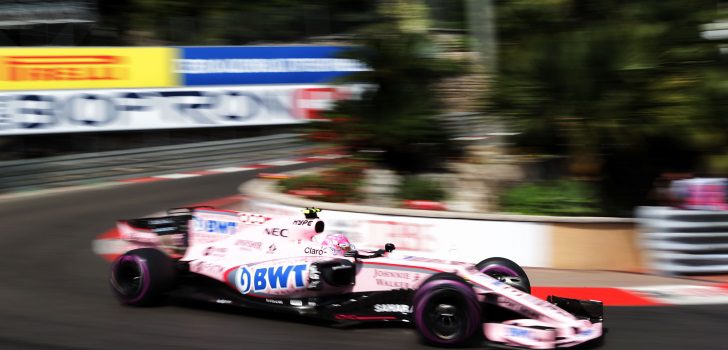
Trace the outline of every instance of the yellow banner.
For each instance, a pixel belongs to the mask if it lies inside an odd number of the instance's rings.
[[[177,80],[172,71],[172,61],[176,55],[176,50],[171,48],[144,47],[136,48],[126,47],[120,48],[0,48],[0,90],[38,90],[63,89],[168,87],[177,85]]]

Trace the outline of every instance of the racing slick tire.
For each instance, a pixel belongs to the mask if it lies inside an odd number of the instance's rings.
[[[439,273],[426,280],[415,293],[413,299],[413,311],[415,326],[424,341],[432,345],[444,347],[452,347],[464,345],[475,337],[481,326],[481,307],[474,290],[465,280],[451,273]]]
[[[116,259],[111,267],[110,282],[113,293],[122,304],[136,306],[151,306],[159,303],[163,298],[166,292],[170,290],[174,283],[175,277],[175,262],[163,252],[153,248],[141,248],[129,251]]]
[[[530,281],[525,271],[516,263],[508,259],[501,257],[491,257],[476,264],[476,268],[481,272],[489,276],[497,279],[509,285],[526,293],[531,293]]]

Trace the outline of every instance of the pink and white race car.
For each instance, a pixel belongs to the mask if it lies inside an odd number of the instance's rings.
[[[121,236],[130,244],[131,250],[117,258],[111,268],[110,283],[115,296],[125,305],[150,305],[168,296],[199,299],[214,303],[301,314],[346,323],[381,321],[412,322],[425,342],[442,346],[464,345],[485,338],[486,342],[508,346],[541,349],[572,346],[601,338],[603,309],[602,302],[549,297],[546,301],[530,295],[530,281],[520,266],[506,258],[488,258],[477,264],[396,254],[394,244],[386,244],[383,249],[364,251],[358,250],[341,234],[324,232],[325,224],[318,216],[319,209],[308,208],[301,217],[278,217],[201,207],[170,209],[167,216],[117,221]]]

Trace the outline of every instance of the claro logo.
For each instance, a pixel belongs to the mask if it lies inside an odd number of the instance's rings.
[[[102,80],[124,80],[129,78],[129,69],[124,56],[104,55],[62,56],[52,55],[48,56],[8,56],[2,57],[2,72],[0,76],[2,80],[19,82],[30,81],[68,81],[87,80],[91,81]]]

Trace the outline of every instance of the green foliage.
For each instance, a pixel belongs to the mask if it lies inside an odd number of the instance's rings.
[[[447,198],[447,192],[443,189],[441,184],[437,181],[415,176],[408,176],[403,179],[397,192],[396,197],[401,200],[422,200],[441,201]]]
[[[583,1],[577,0],[514,0],[500,2],[497,9],[499,30],[499,68],[492,105],[498,114],[509,118],[521,133],[515,140],[519,146],[533,152],[567,155],[573,163],[584,161],[602,166],[600,174],[589,174],[603,179],[599,185],[607,205],[618,210],[631,207],[645,198],[651,179],[661,172],[683,170],[700,166],[710,170],[709,154],[724,154],[728,146],[728,140],[725,136],[728,91],[725,82],[728,77],[718,50],[718,43],[701,38],[700,26],[720,17],[713,1],[647,0],[620,2],[608,0]],[[659,141],[667,147],[656,146]]]
[[[317,174],[307,174],[283,179],[278,183],[279,187],[283,192],[287,192],[299,190],[313,190],[322,194],[318,195],[305,196],[313,199],[328,202],[355,202],[361,199],[362,196],[359,189],[363,179],[363,172],[366,164],[358,162],[347,162],[337,167],[325,170]]]
[[[315,174],[306,174],[283,179],[280,180],[278,184],[281,189],[285,192],[293,190],[306,189],[310,189],[319,188],[323,182],[321,175]]]
[[[364,84],[368,87],[359,98],[339,102],[328,115],[332,122],[321,122],[314,126],[317,130],[336,136],[335,141],[354,153],[361,150],[381,150],[380,162],[395,170],[406,172],[418,172],[441,167],[445,159],[458,151],[450,140],[450,136],[437,116],[440,112],[433,85],[443,78],[458,73],[460,68],[455,63],[436,58],[432,44],[425,34],[408,32],[402,32],[394,21],[385,21],[379,24],[368,27],[357,36],[357,48],[344,53],[344,57],[360,60],[372,69],[345,77],[341,82]]]
[[[360,0],[209,0],[204,2],[185,0],[127,0],[133,2],[128,15],[132,23],[131,28],[151,34],[152,38],[169,44],[206,45],[229,45],[254,43],[287,42],[306,39],[306,37],[339,34],[377,20],[375,2]]]
[[[595,215],[599,213],[596,202],[596,193],[588,183],[566,180],[560,180],[555,182],[535,183],[530,183],[518,185],[504,192],[500,199],[501,209],[506,212],[534,215],[579,216]]]

